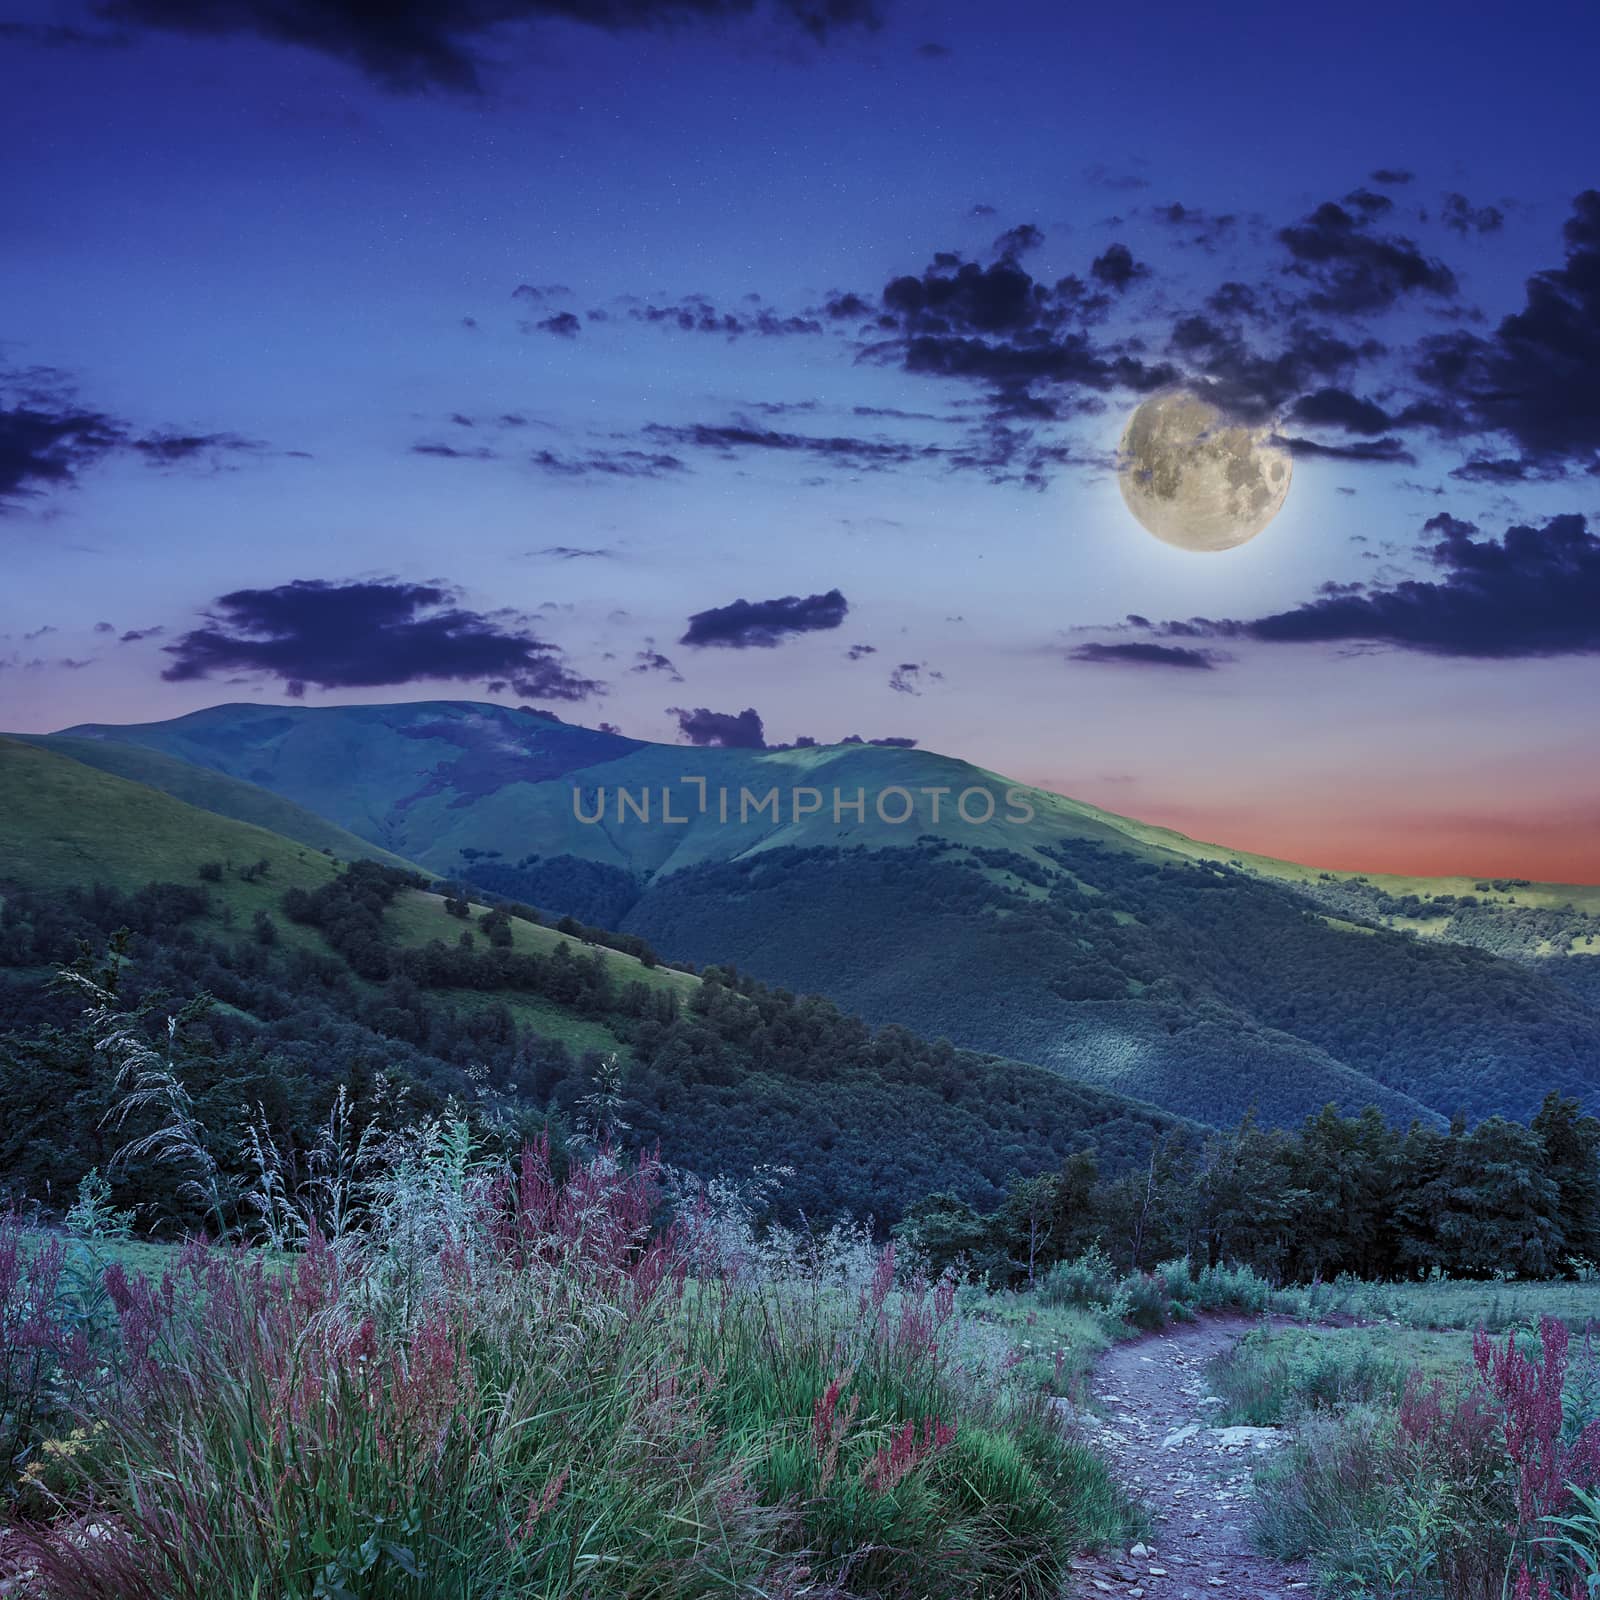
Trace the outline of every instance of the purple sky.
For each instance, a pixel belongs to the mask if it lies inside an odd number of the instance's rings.
[[[1600,26],[1587,8],[1345,7],[1337,28],[1266,5],[1074,16],[1055,6],[525,0],[444,10],[470,27],[417,3],[375,26],[355,7],[143,0],[103,7],[25,4],[0,30],[6,247],[0,277],[0,728],[159,718],[223,700],[503,699],[662,741],[693,735],[787,740],[897,736],[1220,842],[1341,867],[1600,879],[1593,706],[1600,677],[1600,225],[1587,73]],[[1110,461],[1138,398],[1180,379],[1294,442],[1296,479],[1284,512],[1259,539],[1227,554],[1189,555],[1151,539],[1124,510]]]

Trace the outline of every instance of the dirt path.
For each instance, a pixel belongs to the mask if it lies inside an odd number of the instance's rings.
[[[1109,1457],[1121,1481],[1151,1508],[1157,1524],[1145,1544],[1111,1558],[1086,1558],[1076,1563],[1079,1595],[1115,1594],[1135,1600],[1303,1600],[1312,1592],[1308,1570],[1262,1557],[1251,1549],[1247,1535],[1251,1495],[1251,1468],[1261,1452],[1282,1442],[1276,1430],[1215,1428],[1208,1420],[1206,1367],[1256,1324],[1246,1319],[1209,1318],[1113,1348],[1097,1364],[1093,1388],[1104,1417],[1084,1419],[1088,1430]]]

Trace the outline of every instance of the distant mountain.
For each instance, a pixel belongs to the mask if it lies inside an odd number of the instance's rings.
[[[74,741],[0,739],[0,1194],[15,1180],[67,1190],[104,1151],[102,1084],[63,1041],[77,1008],[50,985],[52,969],[128,927],[135,935],[123,996],[172,1002],[205,990],[218,1002],[203,1024],[194,1087],[219,1138],[231,1138],[243,1112],[264,1100],[284,1123],[308,1138],[334,1087],[396,1072],[428,1105],[487,1086],[513,1109],[576,1115],[602,1053],[623,1061],[623,1110],[632,1144],[660,1143],[667,1160],[689,1171],[745,1177],[758,1165],[792,1165],[779,1205],[821,1220],[841,1212],[891,1223],[909,1203],[946,1188],[993,1206],[1013,1173],[1047,1170],[1073,1151],[1093,1147],[1110,1175],[1146,1158],[1156,1135],[1180,1123],[1152,1106],[1028,1065],[925,1041],[900,1028],[874,1031],[825,1002],[801,1001],[711,972],[703,978],[607,943],[615,936],[592,927],[573,932],[429,891],[425,879],[395,857],[338,859],[311,845],[205,809],[63,753]],[[239,811],[278,815],[315,834],[296,806],[240,781],[127,745],[113,758],[109,744],[93,753]]]
[[[762,752],[651,745],[494,705],[441,703],[329,708],[220,706],[163,724],[70,728],[71,738],[143,747],[268,789],[379,846],[491,892],[643,935],[671,958],[735,962],[764,980],[827,995],[865,1017],[1029,1061],[1208,1122],[1230,1120],[1253,1105],[1266,1119],[1289,1122],[1330,1101],[1349,1111],[1374,1102],[1393,1118],[1530,1113],[1551,1087],[1600,1104],[1599,889],[1504,881],[1365,878],[1235,853],[1032,788],[933,752],[852,744]]]

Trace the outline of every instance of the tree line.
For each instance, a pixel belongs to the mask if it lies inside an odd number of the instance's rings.
[[[1075,1152],[1056,1169],[1013,1178],[1000,1205],[985,1211],[949,1191],[932,1194],[913,1206],[896,1229],[935,1263],[999,1285],[1023,1282],[1097,1244],[1133,1273],[1180,1255],[1208,1264],[1247,1264],[1277,1282],[1307,1283],[1348,1274],[1370,1280],[1417,1280],[1436,1275],[1473,1279],[1574,1277],[1600,1266],[1600,1123],[1574,1100],[1551,1092],[1528,1124],[1493,1116],[1472,1126],[1459,1114],[1446,1127],[1418,1122],[1399,1130],[1372,1109],[1351,1117],[1330,1106],[1292,1130],[1262,1126],[1249,1114],[1233,1129],[1197,1136],[1181,1129],[1159,1137],[1144,1164],[1106,1178],[1091,1153]]]

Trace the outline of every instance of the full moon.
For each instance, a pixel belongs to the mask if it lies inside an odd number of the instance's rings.
[[[1290,454],[1270,442],[1270,430],[1233,423],[1207,401],[1181,389],[1152,396],[1135,410],[1122,436],[1119,454],[1119,482],[1125,503],[1145,529],[1163,542],[1190,551],[1213,552],[1235,548],[1258,535],[1282,508],[1293,476]]]

